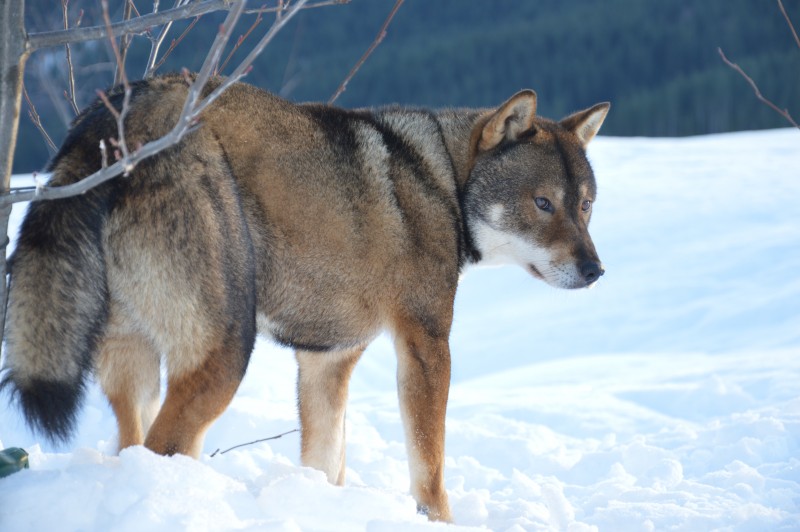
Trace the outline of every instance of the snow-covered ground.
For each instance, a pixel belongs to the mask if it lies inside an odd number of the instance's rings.
[[[574,292],[557,291],[513,268],[469,270],[461,283],[452,335],[453,383],[448,415],[446,479],[457,530],[478,527],[494,530],[706,531],[711,530],[800,530],[800,134],[795,129],[679,139],[598,139],[589,147],[600,189],[591,231],[607,272],[595,290]],[[210,430],[200,462],[178,456],[166,459],[136,447],[114,456],[115,422],[102,394],[93,386],[82,414],[78,435],[69,448],[55,449],[24,429],[15,410],[0,396],[0,447],[23,446],[31,453],[31,469],[0,480],[0,530],[280,530],[367,530],[371,532],[442,529],[417,515],[408,491],[408,475],[394,382],[395,363],[389,339],[381,338],[368,350],[354,374],[347,417],[348,482],[344,489],[327,485],[322,474],[299,466],[298,433],[213,456],[214,451],[297,428],[294,361],[291,352],[260,341],[247,375],[231,407]]]

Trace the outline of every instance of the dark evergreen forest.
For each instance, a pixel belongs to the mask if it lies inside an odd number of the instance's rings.
[[[612,109],[602,133],[609,135],[672,136],[787,126],[779,116],[757,101],[744,79],[722,63],[716,48],[720,47],[756,80],[765,96],[800,116],[800,52],[775,2],[755,0],[407,0],[390,26],[388,36],[357,74],[336,104],[348,107],[373,106],[394,103],[424,106],[489,106],[498,104],[520,88],[534,88],[539,96],[539,112],[555,118],[600,101],[612,101]],[[289,24],[259,60],[246,80],[296,101],[326,101],[372,41],[395,0],[352,0],[351,4],[307,10]],[[71,115],[62,94],[66,86],[63,49],[35,54],[29,63],[26,84],[50,134],[60,143]],[[73,46],[80,92],[79,105],[85,105],[112,80],[113,66],[104,42]],[[161,70],[198,69],[224,14],[204,16],[171,55]],[[39,170],[49,157],[46,146],[28,118],[23,116],[15,171]],[[53,0],[27,0],[29,31],[61,28],[61,18]],[[129,76],[137,79],[149,49],[149,41],[139,37],[130,51]],[[83,25],[99,23],[100,2],[71,0],[70,12],[85,8]],[[791,17],[800,27],[800,0],[783,0]],[[267,17],[241,49],[246,51],[269,25]],[[142,13],[152,10],[151,0],[136,1]],[[178,36],[188,22],[175,24],[172,36]],[[240,23],[242,33],[252,23],[252,16]]]

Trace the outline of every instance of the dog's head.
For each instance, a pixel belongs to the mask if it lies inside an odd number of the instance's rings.
[[[562,288],[581,288],[591,286],[605,273],[588,231],[596,190],[594,175],[585,153],[586,146],[598,131],[610,107],[609,103],[602,103],[571,115],[558,122],[536,116],[536,93],[529,90],[516,94],[498,109],[482,117],[473,133],[473,164],[464,198],[465,216],[476,248],[486,263],[517,263],[548,284]]]

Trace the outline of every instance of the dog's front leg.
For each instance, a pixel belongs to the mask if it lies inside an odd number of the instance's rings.
[[[396,346],[398,361],[398,391],[405,432],[410,472],[411,492],[417,501],[419,510],[427,515],[431,520],[452,521],[447,496],[444,486],[444,466],[445,420],[450,378],[450,355],[447,335],[441,338],[431,336],[422,326],[415,324],[397,331]]]

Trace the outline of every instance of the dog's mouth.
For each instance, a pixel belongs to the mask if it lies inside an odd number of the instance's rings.
[[[588,279],[572,275],[564,276],[553,276],[547,277],[533,264],[527,262],[526,267],[527,271],[535,278],[543,281],[548,284],[557,288],[570,290],[579,289],[591,288],[596,284],[599,277]]]
[[[528,271],[535,277],[541,280],[545,280],[545,278],[537,269],[533,264],[528,264]]]

